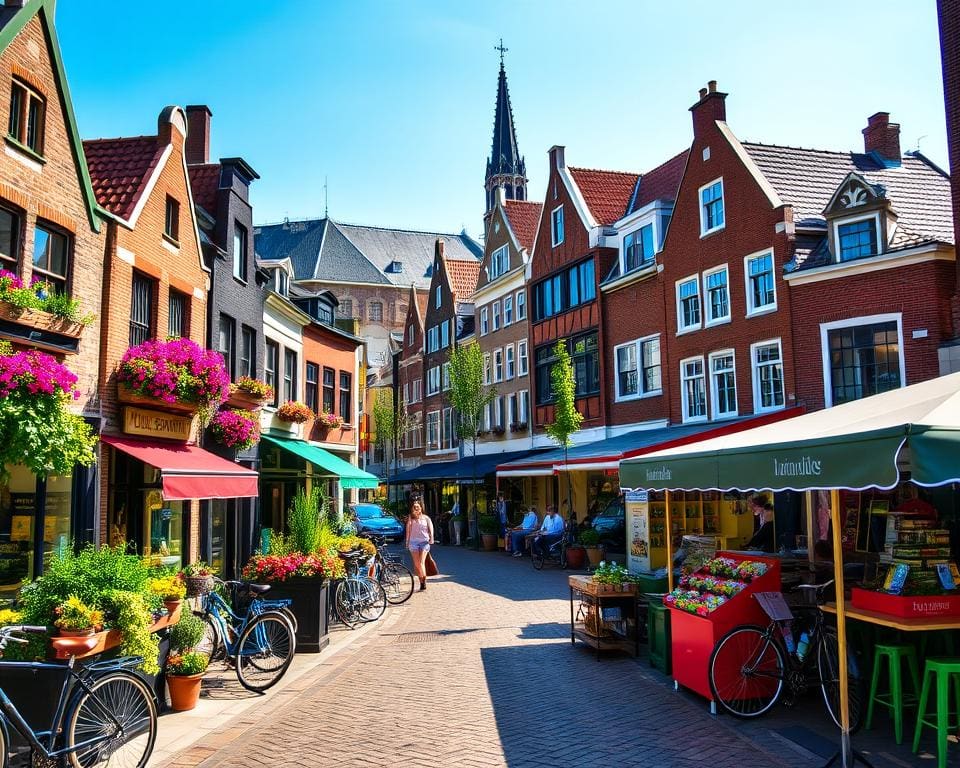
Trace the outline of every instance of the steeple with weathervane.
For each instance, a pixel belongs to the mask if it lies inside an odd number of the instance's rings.
[[[504,187],[506,199],[527,200],[527,182],[524,159],[519,153],[504,64],[504,54],[508,49],[504,47],[501,39],[499,45],[494,47],[500,54],[500,65],[491,157],[487,161],[485,182],[486,196],[486,211],[490,213],[496,201],[496,187]]]

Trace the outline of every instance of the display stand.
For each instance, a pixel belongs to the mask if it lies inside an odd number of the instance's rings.
[[[594,582],[591,576],[570,575],[568,579],[570,590],[571,643],[575,644],[578,639],[596,650],[598,660],[602,650],[622,650],[635,656],[639,654],[639,643],[637,597],[636,584],[628,583],[618,589]]]

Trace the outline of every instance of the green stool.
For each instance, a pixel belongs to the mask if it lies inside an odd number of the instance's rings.
[[[648,649],[649,665],[666,674],[671,674],[671,647],[670,612],[659,600],[661,596],[657,595],[648,604]]]
[[[875,703],[892,709],[897,744],[901,744],[903,736],[903,710],[905,704],[912,706],[916,703],[920,688],[919,670],[916,651],[912,645],[877,645],[874,649],[874,659],[867,714],[865,725],[866,729],[871,729]],[[913,692],[910,696],[904,697],[901,672],[901,662],[906,659],[913,687]],[[881,669],[885,658],[888,663],[889,693],[877,693]]]
[[[948,737],[951,727],[960,728],[960,658],[931,658],[926,661],[913,743],[913,753],[918,751],[922,727],[927,726],[937,730],[937,742],[938,768],[947,768],[947,755]],[[927,712],[926,707],[931,685],[931,679],[936,678],[936,721],[925,719]],[[955,712],[951,713],[949,707],[950,682],[952,681],[957,708]],[[950,722],[951,714],[956,718],[952,726]]]

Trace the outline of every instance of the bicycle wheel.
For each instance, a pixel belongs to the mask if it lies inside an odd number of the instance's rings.
[[[7,768],[8,760],[8,752],[7,741],[5,735],[5,728],[0,725],[0,768]]]
[[[567,568],[567,554],[565,546],[561,545],[559,552],[559,566],[562,570]]]
[[[226,653],[224,640],[221,627],[218,621],[209,614],[204,614],[200,617],[204,620],[204,634],[202,639],[195,649],[198,652],[206,654],[209,658],[211,663],[224,660]]]
[[[68,749],[88,741],[110,737],[68,753],[69,761],[73,768],[94,768],[98,766],[141,768],[147,764],[153,750],[157,731],[157,713],[153,695],[145,682],[135,674],[125,671],[117,671],[105,675],[92,683],[90,692],[84,692],[76,701],[67,719],[66,745]]]
[[[838,642],[835,632],[824,630],[818,650],[818,666],[824,700],[828,712],[837,727],[841,727],[841,715],[839,675],[839,653]],[[863,708],[863,682],[853,653],[848,648],[847,653],[848,707],[851,733],[855,732],[861,727]]]
[[[338,583],[335,595],[335,611],[338,618],[347,628],[353,628],[363,622],[359,612],[360,598],[360,589],[356,577],[349,577]]]
[[[386,592],[379,582],[368,579],[362,579],[364,590],[359,608],[360,617],[365,622],[370,622],[378,620],[385,612],[387,604]]]
[[[764,629],[754,626],[737,627],[729,632],[718,642],[711,655],[708,666],[708,674],[711,691],[715,700],[730,714],[743,718],[759,717],[769,710],[779,698],[783,689],[785,661],[780,647]]]
[[[289,623],[282,614],[268,613],[256,617],[245,627],[238,640],[236,651],[236,671],[239,682],[246,688],[254,692],[263,692],[278,682],[286,672],[293,658],[295,651],[295,640]]]
[[[394,605],[401,604],[410,598],[413,593],[415,583],[413,574],[407,566],[397,563],[384,563],[380,569],[379,581],[385,592],[387,602]]]
[[[531,561],[534,569],[538,570],[542,570],[544,563],[544,556],[540,550],[538,549],[531,552]]]

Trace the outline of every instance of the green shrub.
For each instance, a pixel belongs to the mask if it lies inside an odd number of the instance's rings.
[[[479,515],[478,526],[480,534],[497,534],[499,531],[499,524],[497,518],[492,515]]]
[[[120,630],[123,637],[120,649],[121,655],[143,657],[142,670],[148,674],[157,674],[159,670],[158,662],[159,652],[159,640],[157,635],[150,632],[153,618],[143,594],[119,590],[113,590],[105,594],[106,609],[112,619],[109,623],[113,627]]]
[[[209,658],[206,654],[195,652],[190,652],[169,657],[166,666],[166,670],[169,675],[174,675],[185,676],[203,673],[207,669],[209,662]]]
[[[204,620],[188,611],[183,609],[179,622],[170,629],[169,637],[171,650],[178,652],[183,652],[191,650],[197,646],[203,639],[205,630],[205,624]]]
[[[597,546],[600,542],[600,536],[598,532],[592,528],[588,528],[579,533],[579,542],[585,546]]]
[[[304,488],[299,488],[293,499],[288,515],[289,545],[292,552],[307,554],[317,552],[324,530],[328,527],[326,519],[328,500],[320,486],[314,485],[308,493]]]

